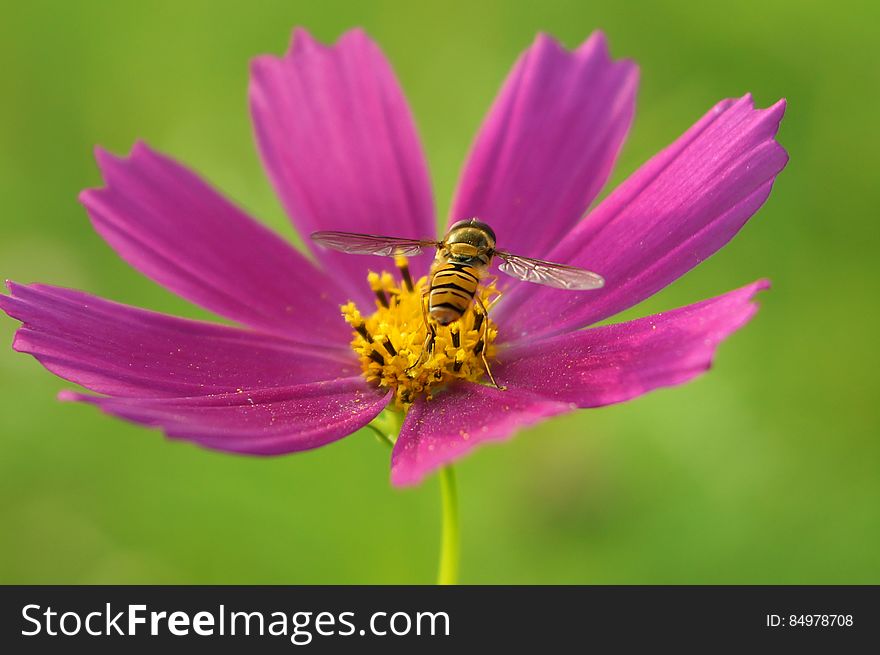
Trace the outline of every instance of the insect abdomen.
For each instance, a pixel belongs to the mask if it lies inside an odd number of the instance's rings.
[[[442,325],[446,325],[460,318],[467,310],[473,299],[480,281],[480,270],[470,265],[452,262],[439,265],[433,273],[429,298],[429,312],[432,318]]]

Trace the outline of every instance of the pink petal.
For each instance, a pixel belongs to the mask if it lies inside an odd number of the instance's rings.
[[[334,47],[318,44],[304,29],[297,29],[290,49],[284,57],[262,56],[253,61],[250,89],[250,104],[259,150],[273,184],[296,227],[304,237],[316,230],[338,230],[416,238],[433,238],[436,232],[428,171],[411,115],[394,73],[378,47],[360,29],[345,33]],[[356,301],[370,303],[373,299],[365,281],[365,271],[383,265],[377,258],[347,255],[320,248],[309,243],[318,259],[347,286]]]
[[[523,284],[513,287],[496,310],[496,319],[503,327],[502,338],[509,340],[553,335],[590,325],[630,307],[660,290],[725,245],[767,198],[775,177],[787,163],[787,154],[774,138],[785,107],[784,100],[765,110],[755,110],[749,96],[720,103],[668,148],[653,158],[608,197],[547,256],[552,260],[587,268],[605,276],[605,288],[588,292],[567,292]]]
[[[335,284],[289,244],[230,203],[192,172],[139,142],[127,158],[118,158],[99,149],[96,154],[107,187],[83,191],[80,197],[96,229],[127,263],[175,293],[221,315],[259,329],[306,342],[340,346],[348,342],[349,330],[340,320],[338,306],[346,297]]]
[[[539,257],[545,255],[582,216],[609,176],[633,117],[639,69],[630,61],[612,61],[604,35],[597,31],[574,52],[569,52],[547,35],[538,35],[534,44],[524,52],[506,80],[474,144],[463,174],[450,219],[455,220],[476,216],[492,225],[498,235],[500,248],[520,254]]]
[[[509,439],[517,429],[530,425],[548,417],[569,411],[575,407],[569,403],[553,401],[520,389],[499,390],[492,387],[469,383],[458,383],[428,402],[421,397],[409,410],[392,453],[392,483],[397,486],[416,485],[430,472],[463,456],[479,444]]]
[[[0,295],[0,308],[23,323],[16,335],[13,346],[18,351],[31,354],[56,375],[100,393],[124,396],[152,397],[212,394],[267,387],[283,387],[356,374],[358,367],[349,353],[340,353],[235,328],[172,317],[111,302],[82,292],[40,285],[28,286],[8,283],[12,296]]]
[[[766,281],[760,281],[721,296],[668,312],[624,323],[599,327],[559,336],[531,344],[522,343],[500,353],[492,371],[500,384],[537,394],[549,400],[574,403],[581,407],[594,407],[625,401],[657,388],[681,384],[706,371],[710,366],[718,344],[749,321],[757,310],[752,296],[769,286]]]
[[[318,447],[339,439],[361,428],[378,415],[390,399],[390,393],[384,395],[367,386],[361,376],[300,385],[290,387],[177,398],[116,398],[92,396],[70,392],[62,392],[60,399],[94,404],[109,414],[144,425],[160,428],[170,437],[185,439],[216,450],[259,455],[274,455],[300,451]]]

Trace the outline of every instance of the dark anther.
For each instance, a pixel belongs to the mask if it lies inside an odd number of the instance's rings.
[[[481,338],[477,343],[474,348],[474,355],[478,355],[482,352],[484,345],[483,341]]]
[[[453,333],[452,331],[452,343],[455,348],[459,348],[460,346],[460,334],[458,331],[454,331]]]
[[[464,363],[460,361],[456,361],[453,366],[453,371],[457,373],[461,370],[463,364]]]
[[[406,263],[398,264],[401,275],[406,287],[408,291],[412,292],[414,289],[414,285],[407,262]]]
[[[390,338],[385,337],[383,342],[385,347],[389,354],[393,357],[397,355],[397,351],[396,350],[391,342]]]
[[[385,365],[385,360],[381,353],[374,350],[370,354],[370,358],[375,362],[381,365]]]
[[[481,313],[475,312],[475,316],[473,330],[479,331],[482,325],[485,316]]]
[[[377,289],[375,292],[376,297],[379,302],[384,308],[388,308],[389,304],[388,299],[383,289]]]
[[[364,324],[362,323],[355,328],[358,333],[362,338],[368,342],[371,342],[370,336]]]

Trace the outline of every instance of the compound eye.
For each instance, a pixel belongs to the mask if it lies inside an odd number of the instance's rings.
[[[451,225],[448,232],[452,232],[459,228],[466,227],[474,228],[483,232],[490,238],[493,244],[497,239],[494,231],[487,223],[483,222],[476,218],[472,218],[470,219],[460,220]],[[484,247],[489,244],[483,243],[480,247]]]
[[[449,231],[455,230],[455,229],[472,224],[475,219],[463,219],[465,220],[460,220],[456,222],[450,226]]]

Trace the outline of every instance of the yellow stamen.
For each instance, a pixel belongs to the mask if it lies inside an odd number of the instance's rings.
[[[421,393],[429,397],[444,386],[457,379],[480,382],[486,374],[482,359],[475,348],[482,338],[487,359],[491,360],[495,353],[494,341],[497,335],[497,325],[488,317],[486,327],[481,325],[473,308],[447,327],[432,323],[435,334],[433,348],[423,353],[428,332],[422,307],[423,293],[428,289],[428,277],[422,277],[413,285],[405,258],[397,257],[397,264],[403,279],[399,282],[387,272],[367,274],[369,286],[376,296],[376,312],[365,319],[352,301],[341,307],[343,317],[355,330],[351,346],[360,360],[364,377],[369,383],[394,390],[396,407],[406,410]],[[492,282],[476,291],[485,306],[490,307],[501,296]]]

